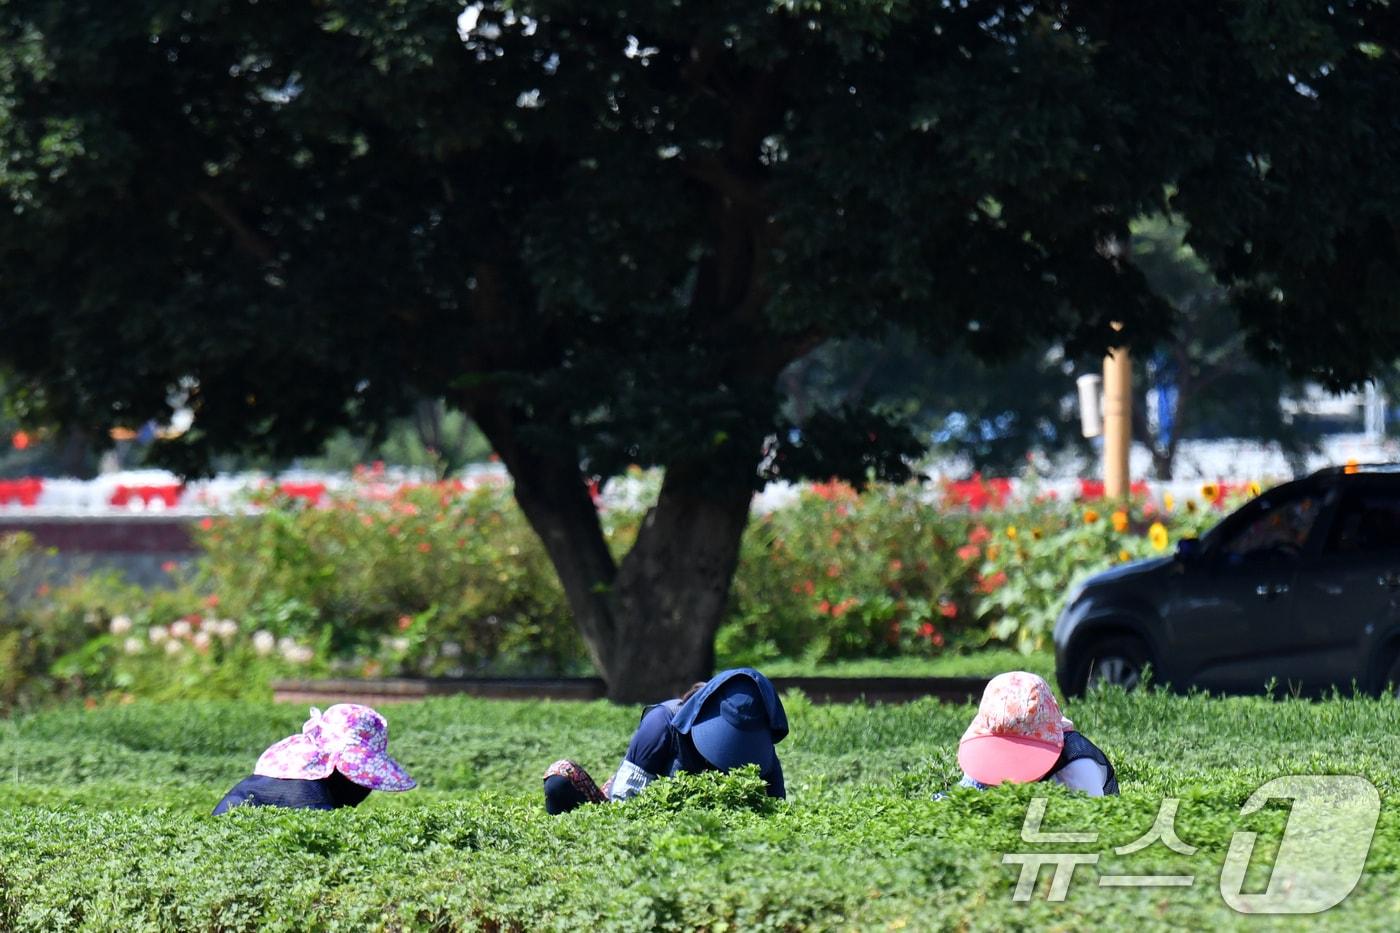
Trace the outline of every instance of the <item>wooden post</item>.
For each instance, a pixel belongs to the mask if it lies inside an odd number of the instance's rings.
[[[1128,496],[1130,487],[1129,462],[1132,405],[1130,356],[1127,347],[1116,347],[1104,358],[1103,445],[1105,496],[1111,499],[1122,499]],[[1121,325],[1115,324],[1114,329],[1121,329]]]

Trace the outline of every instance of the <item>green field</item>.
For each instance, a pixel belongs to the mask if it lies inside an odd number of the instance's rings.
[[[1046,785],[934,796],[957,778],[954,747],[972,709],[925,703],[877,708],[809,705],[800,695],[786,697],[793,733],[780,747],[791,797],[771,805],[745,776],[664,782],[632,802],[547,818],[539,802],[539,773],[555,756],[574,755],[601,776],[620,758],[639,711],[607,705],[453,699],[389,708],[392,750],[423,785],[404,795],[375,794],[358,810],[326,813],[250,810],[217,819],[206,815],[225,789],[247,774],[262,747],[301,726],[304,708],[210,703],[55,709],[0,727],[0,930],[700,929],[1292,929],[1301,918],[1244,916],[1225,906],[1217,884],[1233,832],[1253,829],[1261,839],[1244,890],[1262,889],[1288,812],[1282,801],[1243,818],[1239,806],[1263,781],[1290,773],[1363,775],[1376,785],[1384,804],[1364,876],[1347,901],[1310,922],[1334,929],[1400,930],[1400,819],[1394,798],[1400,782],[1400,707],[1390,701],[1339,699],[1321,702],[1109,694],[1069,706],[1068,713],[1116,762],[1124,793],[1119,799],[1089,800]],[[1048,868],[1029,902],[1013,902],[1018,868],[1001,862],[1003,853],[1098,852],[1098,865],[1080,869],[1064,903],[1047,902]],[[1123,856],[1112,851],[1147,832],[1165,795],[1180,798],[1176,834],[1199,850],[1187,857],[1157,846]],[[1028,803],[1036,795],[1049,797],[1044,829],[1096,832],[1091,844],[1027,844],[1019,838]],[[1196,875],[1188,888],[1107,888],[1096,883],[1103,874]]]

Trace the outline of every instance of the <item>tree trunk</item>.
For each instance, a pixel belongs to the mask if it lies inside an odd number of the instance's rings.
[[[623,701],[646,701],[676,695],[692,682],[708,679],[715,670],[714,637],[724,618],[752,496],[752,483],[745,477],[712,477],[706,470],[685,464],[669,467],[657,504],[646,515],[636,542],[623,561],[616,583],[617,606],[613,639],[604,653],[610,697]]]
[[[617,702],[650,702],[674,696],[695,681],[708,679],[714,671],[713,638],[723,619],[751,500],[753,462],[744,467],[730,458],[716,458],[724,467],[706,463],[681,463],[668,468],[657,504],[645,516],[636,542],[619,566],[612,558],[580,467],[568,453],[547,452],[518,442],[509,414],[491,405],[477,404],[471,412],[513,476],[516,500],[547,550],[594,665],[608,685],[608,697]]]

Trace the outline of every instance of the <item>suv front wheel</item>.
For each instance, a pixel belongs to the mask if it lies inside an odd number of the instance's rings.
[[[1099,686],[1117,686],[1129,692],[1141,684],[1151,660],[1146,644],[1140,639],[1129,635],[1109,635],[1090,641],[1076,652],[1077,657],[1070,672],[1069,683],[1064,685],[1070,696],[1081,696],[1089,689]]]

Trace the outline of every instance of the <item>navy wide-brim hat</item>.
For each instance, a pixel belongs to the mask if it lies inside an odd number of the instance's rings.
[[[705,699],[688,731],[697,751],[714,767],[726,771],[747,764],[756,764],[761,771],[768,771],[775,758],[773,729],[768,710],[758,684],[749,676],[734,676],[727,680]]]

